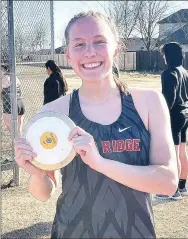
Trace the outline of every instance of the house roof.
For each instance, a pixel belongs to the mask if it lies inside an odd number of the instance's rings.
[[[187,21],[188,17],[188,9],[180,9],[180,10],[174,13],[158,22],[158,24],[171,23],[186,23],[188,20]]]
[[[143,38],[137,37],[128,37],[130,38],[126,39],[125,44],[125,50],[127,51],[131,51],[133,52],[142,50],[146,50],[146,47],[143,40],[141,39]],[[154,49],[155,49],[157,41],[157,38],[152,38],[151,41],[151,48]],[[124,43],[123,39],[120,40],[122,40],[122,44]],[[123,46],[122,49],[123,50],[124,50]]]
[[[56,47],[55,52],[56,54],[60,54],[64,53],[65,49],[66,46],[61,46],[57,48]]]
[[[159,42],[162,44],[166,44],[165,43],[174,41],[179,43],[182,44],[188,44],[188,23],[181,28],[171,34],[170,34]]]
[[[127,42],[132,42],[133,41],[138,42],[142,42],[143,41],[141,37],[129,37],[127,40]],[[155,42],[159,39],[157,38],[152,38],[151,40]]]
[[[51,49],[42,49],[36,52],[40,55],[46,55],[51,54]]]

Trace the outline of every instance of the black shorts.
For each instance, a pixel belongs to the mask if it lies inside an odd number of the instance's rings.
[[[181,143],[186,143],[187,139],[186,141],[187,136],[186,138],[186,133],[188,126],[188,117],[187,119],[184,115],[180,114],[175,114],[177,115],[171,115],[171,122],[172,134],[174,142],[175,145],[179,145]]]
[[[2,94],[3,111],[3,113],[7,114],[11,114],[11,107],[10,92],[9,93],[8,88],[4,88],[6,89],[3,89]],[[25,109],[24,105],[23,100],[22,98],[18,98],[17,101],[18,111],[18,115],[23,115],[25,113]]]

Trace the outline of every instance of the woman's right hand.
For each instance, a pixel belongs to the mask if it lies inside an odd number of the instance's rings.
[[[15,158],[15,160],[19,167],[23,168],[25,171],[31,175],[35,175],[40,176],[43,171],[42,170],[37,168],[33,165],[31,163],[33,159],[37,156],[36,153],[34,153],[32,148],[28,142],[23,138],[21,137],[19,137],[14,140]]]

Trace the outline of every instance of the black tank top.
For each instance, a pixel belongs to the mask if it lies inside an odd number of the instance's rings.
[[[132,189],[119,183],[92,169],[84,163],[78,155],[71,163],[61,170],[62,174],[62,187],[63,191],[58,200],[57,205],[56,214],[52,229],[52,238],[146,238],[155,238],[154,223],[150,194]],[[100,153],[104,158],[121,162],[132,165],[149,165],[150,136],[134,106],[131,94],[121,93],[122,109],[120,116],[115,122],[109,125],[101,125],[95,122],[90,121],[83,115],[79,101],[78,90],[73,92],[70,102],[70,108],[69,117],[74,121],[76,125],[81,127],[93,136],[97,144]]]

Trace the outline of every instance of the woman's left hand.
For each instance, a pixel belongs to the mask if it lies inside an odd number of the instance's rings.
[[[71,132],[69,136],[69,141],[70,139],[73,143],[73,146],[77,153],[79,154],[83,161],[85,163],[92,168],[92,169],[97,170],[97,168],[101,162],[102,161],[102,157],[99,153],[93,137],[92,135],[91,135],[81,128],[77,126]]]

